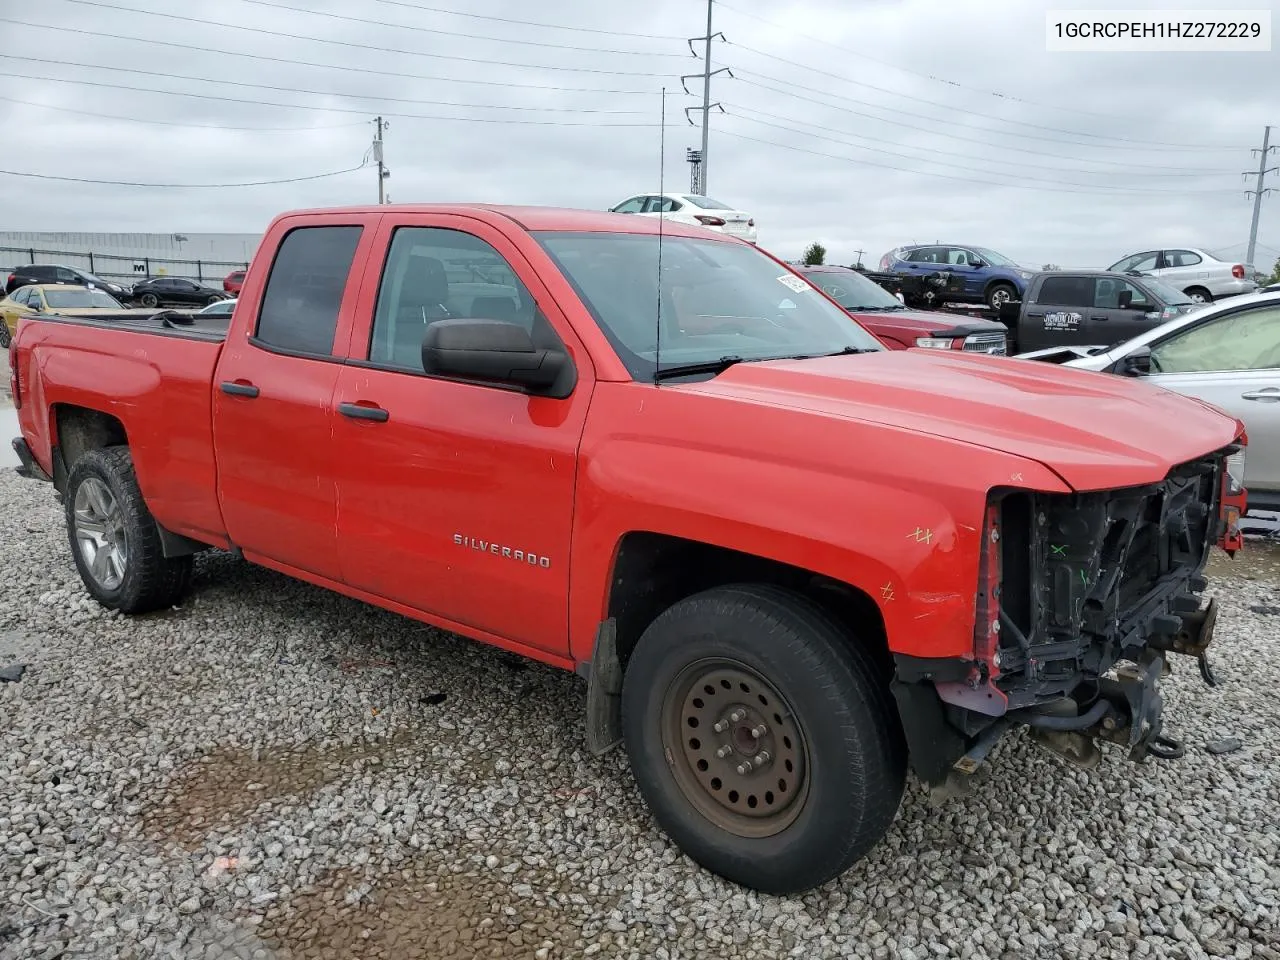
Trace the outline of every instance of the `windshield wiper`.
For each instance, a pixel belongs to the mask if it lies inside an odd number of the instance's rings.
[[[736,363],[743,362],[743,358],[736,355],[727,355],[713,361],[706,361],[669,366],[656,370],[652,376],[655,382],[675,377],[705,373],[719,374]]]
[[[907,309],[903,304],[888,306],[864,306],[845,308],[852,313],[864,313],[895,312]]]

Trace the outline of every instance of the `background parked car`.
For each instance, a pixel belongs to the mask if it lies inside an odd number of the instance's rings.
[[[232,315],[237,299],[231,298],[214,303],[209,305],[197,312],[197,316],[206,317],[221,317],[228,318]]]
[[[16,290],[0,301],[0,316],[10,335],[16,332],[17,320],[22,314],[41,313],[56,313],[71,316],[91,316],[97,314],[127,312],[127,308],[113,297],[100,289],[60,284],[28,285]]]
[[[1218,298],[1256,292],[1258,285],[1247,278],[1245,265],[1220,260],[1200,248],[1177,248],[1144,251],[1121,258],[1107,269],[1117,272],[1135,272],[1154,276],[1179,289],[1195,302],[1208,302]]]
[[[634,196],[611,208],[611,212],[641,215],[701,226],[755,243],[757,239],[757,231],[754,219],[750,214],[704,196],[675,193],[654,193]]]
[[[996,252],[984,247],[943,244],[909,245],[896,248],[882,257],[879,265],[880,271],[922,275],[938,272],[951,273],[963,282],[947,291],[947,299],[959,302],[981,302],[996,310],[1004,303],[1021,299],[1025,292],[1026,284],[1035,272]]]
[[[132,299],[145,307],[152,308],[162,304],[183,305],[210,305],[226,298],[223,292],[187,279],[164,277],[160,277],[134,284],[132,295]]]
[[[67,284],[98,288],[117,298],[123,299],[128,298],[130,287],[113,281],[108,281],[77,268],[54,264],[30,264],[16,267],[8,274],[5,286],[5,292],[10,293],[20,287],[33,284]]]
[[[1019,354],[1047,348],[1115,344],[1143,333],[1175,317],[1202,307],[1179,291],[1150,276],[1139,277],[1104,271],[1065,270],[1035,274],[1021,305],[1010,305],[1001,311],[1001,320],[1010,327]]]
[[[1249,440],[1243,471],[1249,510],[1280,511],[1280,293],[1235,298],[1184,314],[1109,349],[1068,361],[1064,366],[1138,377],[1172,391],[1202,399],[1234,415],[1244,422]]]
[[[1007,354],[1007,331],[1003,325],[991,321],[967,318],[961,325],[945,314],[910,310],[893,294],[851,268],[839,266],[809,266],[792,264],[793,268],[819,289],[825,292],[861,324],[891,349],[924,348],[951,349],[1000,355]]]
[[[247,271],[245,270],[236,270],[228,274],[222,281],[223,290],[233,296],[238,296],[241,290]]]

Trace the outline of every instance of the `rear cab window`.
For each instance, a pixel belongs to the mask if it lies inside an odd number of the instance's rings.
[[[286,234],[279,246],[266,284],[254,333],[250,343],[273,352],[312,357],[331,357],[335,350],[335,337],[342,300],[363,229],[360,225],[298,226]]]

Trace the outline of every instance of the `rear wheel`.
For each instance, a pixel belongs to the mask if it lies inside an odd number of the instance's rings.
[[[679,602],[659,616],[640,638],[624,676],[622,699],[624,738],[638,784],[661,827],[697,862],[732,881],[769,893],[790,893],[812,888],[840,874],[881,840],[896,814],[905,784],[906,748],[887,684],[873,657],[820,609],[802,596],[765,585],[718,587]]]
[[[141,295],[139,301],[142,306],[149,309],[157,307],[159,303],[158,297],[153,293],[148,292]]]
[[[142,613],[177,604],[188,588],[193,562],[191,555],[167,559],[163,554],[158,526],[146,505],[136,479],[129,448],[118,446],[89,451],[77,460],[70,472],[65,500],[69,541],[77,569],[89,593],[102,605],[126,613]]]
[[[1192,302],[1201,303],[1208,303],[1212,302],[1212,295],[1207,289],[1200,287],[1192,287],[1183,291]]]
[[[220,296],[216,295],[211,295],[206,299],[205,304],[207,306],[211,306],[222,301],[224,298]]]

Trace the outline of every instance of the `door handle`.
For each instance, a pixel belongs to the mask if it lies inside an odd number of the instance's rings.
[[[1266,402],[1280,402],[1280,388],[1270,387],[1255,391],[1249,391],[1241,394],[1242,399]]]
[[[1090,319],[1092,321],[1109,321],[1110,318],[1106,316],[1091,316]]]
[[[259,396],[259,388],[251,383],[244,381],[225,381],[220,384],[220,388],[223,393],[234,396],[240,396],[248,398],[255,398]]]
[[[351,403],[343,402],[338,405],[338,411],[347,418],[367,420],[377,422],[386,422],[389,418],[389,412],[383,408],[372,404]]]

